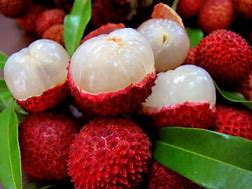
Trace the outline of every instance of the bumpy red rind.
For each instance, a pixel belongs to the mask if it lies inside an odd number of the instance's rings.
[[[30,97],[30,98],[24,100],[20,100],[16,99],[17,103],[28,112],[40,112],[48,110],[53,108],[66,99],[66,97],[70,95],[70,92],[67,81],[66,83],[65,81],[64,84],[62,84],[47,90],[48,91],[43,92],[43,94],[39,96]]]
[[[216,108],[216,118],[214,122],[213,127],[215,131],[231,135],[243,137],[247,139],[252,140],[252,113],[247,110],[243,109],[239,109],[237,108],[218,105]]]
[[[125,119],[96,119],[83,127],[79,134],[76,137],[70,149],[70,154],[68,164],[69,175],[71,176],[76,188],[83,189],[112,188],[116,188],[120,189],[125,188],[134,188],[139,185],[142,179],[142,174],[147,172],[148,162],[150,160],[151,156],[150,150],[151,144],[146,134],[134,123]]]
[[[47,29],[48,29],[54,25],[61,24],[63,24],[65,15],[64,11],[60,9],[52,9],[42,12],[38,17],[36,23],[36,31],[39,36],[42,36]]]
[[[125,88],[124,89],[112,92],[94,94],[88,93],[80,89],[75,83],[72,78],[70,71],[68,73],[68,80],[72,96],[74,96],[76,105],[85,113],[97,114],[104,115],[114,115],[128,113],[132,112],[140,107],[142,102],[151,94],[151,89],[154,84],[156,77],[156,73],[154,72],[149,74],[142,80],[136,84],[132,84]]]
[[[108,34],[118,29],[126,28],[125,27],[125,25],[121,23],[117,24],[112,23],[108,23],[104,25],[103,25],[95,30],[91,32],[86,36],[84,38],[81,42],[81,44],[85,42],[87,40],[102,34]]]
[[[199,189],[202,188],[192,182],[186,178],[165,167],[155,161],[153,161],[150,172],[148,184],[148,189]]]
[[[234,18],[234,13],[233,4],[232,0],[206,0],[206,1],[201,8],[199,13],[198,20],[200,26],[205,32],[209,33],[214,31],[218,29],[228,29],[230,26]]]
[[[178,12],[178,13],[183,19],[187,19],[192,18],[192,17],[197,15],[200,10],[201,7],[204,2],[204,0],[180,0],[178,3],[176,11]]]
[[[18,16],[23,16],[30,7],[31,3],[31,0],[0,0],[0,13],[8,17],[15,18],[20,17]]]
[[[251,70],[249,75],[246,77],[244,79],[241,83],[239,87],[238,85],[238,91],[239,91],[243,94],[246,99],[252,101],[252,70]]]
[[[183,64],[195,64],[195,59],[197,51],[197,47],[193,47],[192,49],[191,47],[186,58]]]
[[[34,178],[40,180],[49,180],[62,179],[67,177],[67,162],[70,145],[77,131],[76,123],[70,118],[63,114],[57,113],[34,113],[28,115],[25,120],[21,123],[20,130],[20,142],[22,166],[23,171],[27,173]]]
[[[216,83],[224,88],[234,90],[237,86],[249,73],[252,68],[252,49],[244,39],[237,34],[231,31],[223,30],[218,30],[203,38],[200,42],[197,48],[197,54],[195,59],[196,65],[204,68],[209,73]]]
[[[201,128],[207,129],[211,127],[214,120],[215,114],[215,110],[210,108],[210,107],[208,102],[199,102],[195,103],[191,102],[184,102],[186,103],[182,103],[174,105],[166,106],[160,109],[159,109],[143,106],[143,110],[144,114],[152,118],[153,122],[153,125],[157,127],[178,126],[182,127]]]

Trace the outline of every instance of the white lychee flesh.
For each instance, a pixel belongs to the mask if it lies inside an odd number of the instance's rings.
[[[179,67],[174,70],[170,70],[164,73],[159,73],[155,85],[152,89],[152,94],[148,97],[146,101],[143,105],[144,107],[148,107],[161,108],[166,106],[173,105],[180,103],[189,102],[196,102],[207,101],[212,109],[215,105],[216,99],[216,94],[214,85],[211,77],[204,69],[197,66],[191,65],[184,65]]]
[[[187,34],[184,28],[177,23],[173,21],[166,19],[151,19],[146,21],[139,26],[137,30],[146,38],[150,45],[154,53],[155,61],[155,67],[158,72],[162,72],[173,69],[177,67],[183,63],[188,53],[190,46],[190,42]]]
[[[140,33],[133,29],[125,28],[114,31],[107,35],[101,35],[88,40],[78,47],[78,48],[71,58],[70,73],[75,84],[82,90],[86,92],[95,94],[100,93],[111,92],[119,90],[143,80],[147,74],[154,72],[154,56],[151,48],[145,38]]]
[[[59,44],[50,40],[42,39],[31,43],[28,47],[21,50],[17,52],[10,56],[5,65],[4,70],[4,76],[6,83],[12,94],[16,99],[20,100],[24,100],[31,97],[40,95],[47,90],[65,82],[67,77],[67,66],[69,62],[70,58],[68,54],[64,48]]]

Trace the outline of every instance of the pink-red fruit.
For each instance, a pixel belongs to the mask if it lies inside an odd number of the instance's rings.
[[[184,19],[188,19],[193,17],[197,15],[200,10],[201,7],[204,2],[204,0],[179,0],[178,3],[176,11],[177,11],[180,16]]]
[[[30,8],[31,0],[0,0],[0,14],[4,14],[2,15],[9,17],[16,18],[25,14],[28,9]]]
[[[151,144],[146,134],[134,123],[125,119],[96,119],[83,127],[83,128],[76,137],[71,147],[68,165],[69,174],[75,184],[75,187],[79,189],[113,188],[134,188],[139,185],[142,179],[142,174],[147,172],[147,164],[151,157],[150,148]]]
[[[70,144],[71,144],[77,131],[75,122],[70,118],[63,114],[59,113],[35,113],[33,114],[29,114],[26,118],[21,124],[20,129],[20,142],[22,165],[23,171],[27,173],[31,176],[36,179],[43,180],[49,180],[62,179],[67,177],[67,162]]]

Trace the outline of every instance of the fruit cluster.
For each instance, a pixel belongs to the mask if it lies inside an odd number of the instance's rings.
[[[181,18],[167,5],[160,3],[155,6],[150,19],[142,23],[137,29],[125,28],[124,24],[106,24],[85,36],[71,58],[60,44],[48,39],[41,39],[34,42],[27,47],[9,57],[4,68],[4,76],[7,85],[18,104],[30,113],[20,125],[20,142],[23,171],[38,180],[60,180],[70,176],[76,188],[82,189],[103,188],[135,188],[143,184],[144,177],[148,179],[147,187],[151,189],[160,188],[199,188],[201,187],[165,167],[152,159],[152,138],[156,128],[171,126],[190,127],[208,129],[246,138],[252,141],[252,114],[244,108],[225,105],[218,101],[216,106],[216,94],[213,78],[218,85],[228,89],[240,90],[247,98],[251,100],[252,88],[251,84],[252,56],[252,49],[244,39],[234,32],[225,30],[216,30],[201,40],[198,46],[190,49],[190,43]],[[41,35],[45,35],[51,27],[58,27],[62,22],[64,15],[61,11],[51,10],[43,13],[39,16],[36,31]],[[145,124],[149,119],[151,123]]]

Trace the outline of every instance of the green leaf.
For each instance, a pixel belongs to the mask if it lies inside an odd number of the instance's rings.
[[[44,184],[43,186],[34,182],[30,183],[29,183],[24,186],[23,189],[47,189],[52,187],[56,185],[54,184],[45,184],[47,185]]]
[[[0,51],[0,69],[3,69],[6,61],[7,61],[8,57],[6,54]]]
[[[186,30],[190,39],[191,47],[194,47],[198,45],[200,41],[204,36],[204,34],[202,30],[200,29],[190,28],[186,28]]]
[[[75,0],[73,6],[71,13],[65,17],[64,26],[64,40],[66,48],[69,54],[72,55],[77,47],[78,47],[83,36],[86,27],[91,18],[91,0]]]
[[[2,112],[0,114],[0,153],[1,151],[0,160],[0,181],[5,189],[22,189],[22,178],[21,167],[20,152],[18,140],[18,122],[17,117],[14,111],[14,104],[12,104]]]
[[[217,188],[240,189],[249,189],[252,185],[252,161],[250,161],[252,156],[252,141],[251,141],[238,137],[231,136],[203,129],[196,129],[173,127],[160,129],[160,141],[155,142],[154,158],[163,165],[202,186],[206,188]]]
[[[242,104],[248,108],[252,110],[252,101],[249,101],[245,99],[242,95],[236,92],[230,92],[220,88],[221,87],[217,87],[219,86],[215,83],[215,86],[218,91],[222,96],[224,98],[229,101],[237,103],[241,103]]]

